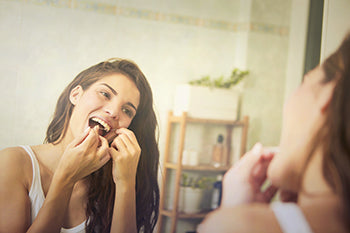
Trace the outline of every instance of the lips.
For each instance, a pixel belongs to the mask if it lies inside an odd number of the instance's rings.
[[[102,137],[103,136],[107,135],[110,131],[112,127],[105,121],[100,118],[96,117],[93,117],[89,119],[89,127],[93,128],[94,127],[97,125],[99,126],[99,133]]]

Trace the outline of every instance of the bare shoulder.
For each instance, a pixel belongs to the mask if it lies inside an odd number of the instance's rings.
[[[27,178],[31,178],[32,170],[31,160],[30,158],[24,150],[23,148],[19,147],[9,147],[11,148],[7,148],[0,151],[0,170],[2,171],[0,177],[1,181],[7,180],[12,178],[15,179],[21,178],[19,179],[26,183],[28,182],[32,182],[30,181],[32,180]]]
[[[0,208],[0,230],[2,232],[24,232],[29,227],[31,219],[30,216],[30,202],[28,194],[29,188],[29,184],[32,178],[31,159],[21,147],[14,147],[12,148],[7,148],[0,151]]]
[[[230,208],[221,208],[209,214],[204,220],[201,224],[199,228],[199,233],[220,232],[224,233],[226,232],[251,233],[249,232],[270,233],[282,233],[278,223],[273,212],[270,208],[268,204],[251,204],[247,205],[242,205]]]

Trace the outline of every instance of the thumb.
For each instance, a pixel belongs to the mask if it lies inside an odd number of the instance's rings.
[[[244,167],[245,170],[251,171],[252,169],[260,159],[262,154],[262,144],[260,143],[256,143],[251,150],[247,152],[237,164],[237,168]]]
[[[75,147],[81,144],[86,138],[89,134],[91,130],[90,126],[89,128],[88,126],[84,131],[83,133],[82,133],[71,142],[71,146],[72,144],[74,148]]]

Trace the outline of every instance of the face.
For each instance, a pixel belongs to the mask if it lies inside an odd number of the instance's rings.
[[[87,127],[93,127],[98,124],[100,128],[99,134],[105,137],[110,141],[116,136],[115,129],[122,128],[128,128],[136,113],[140,99],[140,93],[133,81],[124,75],[120,74],[111,74],[113,75],[106,76],[94,83],[84,91],[81,86],[77,86],[71,91],[70,100],[74,106],[68,130],[74,138],[81,134]]]
[[[328,92],[325,92],[329,89],[327,84],[323,84],[324,73],[321,67],[317,67],[306,75],[302,84],[292,95],[286,103],[284,107],[283,118],[282,132],[280,144],[280,153],[274,158],[269,167],[268,176],[272,183],[278,187],[288,190],[297,192],[299,189],[303,172],[312,144],[312,140],[322,126],[325,116],[323,110],[327,103]]]

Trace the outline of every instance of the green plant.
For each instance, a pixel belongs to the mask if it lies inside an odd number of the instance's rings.
[[[249,71],[248,70],[242,71],[237,68],[235,68],[232,72],[229,78],[227,79],[226,80],[224,76],[221,76],[217,78],[212,80],[209,76],[204,76],[203,78],[195,80],[190,81],[189,84],[199,86],[203,86],[213,88],[224,88],[228,89],[236,85],[242,81],[249,73]]]
[[[181,182],[181,186],[186,187],[198,188],[203,189],[208,189],[212,186],[215,181],[215,178],[213,177],[209,177],[203,176],[205,177],[201,177],[193,178],[195,177],[190,177],[185,173],[183,173],[182,176]]]

